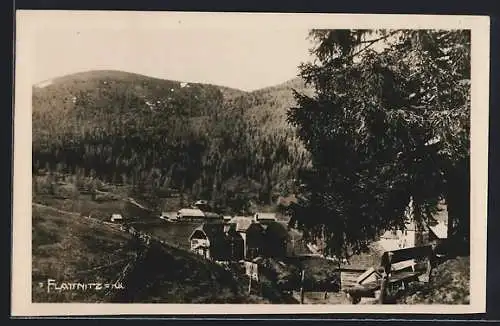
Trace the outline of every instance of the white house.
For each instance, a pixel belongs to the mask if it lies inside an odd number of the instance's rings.
[[[428,221],[423,221],[420,223],[416,223],[413,211],[413,201],[411,198],[405,213],[405,218],[406,222],[404,228],[395,228],[384,232],[380,237],[379,243],[385,251],[401,249],[418,246],[425,245],[434,240],[442,240],[447,238],[448,229],[447,224],[447,218],[448,214],[446,204],[442,202],[438,204],[438,212],[429,218]]]
[[[112,214],[111,217],[111,222],[120,221],[124,220],[123,219],[122,215],[120,214]]]
[[[385,231],[380,237],[379,243],[385,251],[389,251],[394,250],[412,247],[418,245],[419,237],[419,233],[421,234],[423,231],[422,226],[420,226],[415,223],[413,209],[413,201],[411,197],[404,215],[406,222],[403,228],[395,228]]]

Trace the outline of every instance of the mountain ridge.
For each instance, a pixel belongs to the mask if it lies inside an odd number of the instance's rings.
[[[175,79],[157,77],[146,74],[114,69],[95,69],[91,70],[86,70],[65,74],[42,80],[35,83],[32,86],[36,88],[44,88],[50,85],[59,83],[70,78],[80,77],[92,75],[107,74],[120,74],[133,76],[141,78],[147,78],[160,81],[168,81],[191,84],[201,84],[214,86],[236,92],[245,93],[250,93],[257,92],[264,89],[287,86],[289,84],[295,84],[300,82],[301,77],[294,77],[275,84],[259,87],[254,89],[246,90],[231,86],[217,83]]]

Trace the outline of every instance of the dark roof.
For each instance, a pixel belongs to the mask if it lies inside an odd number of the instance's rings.
[[[284,238],[288,238],[289,234],[287,229],[282,223],[276,222],[271,222],[266,224],[266,228],[265,230],[266,234],[271,235],[274,237]]]

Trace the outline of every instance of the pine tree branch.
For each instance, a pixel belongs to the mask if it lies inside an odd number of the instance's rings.
[[[368,44],[361,49],[350,56],[350,58],[352,58],[358,55],[369,48],[370,47],[374,44],[382,40],[384,40],[395,34],[401,32],[398,30],[395,31],[390,33],[386,35],[379,38],[373,40],[360,42],[360,44]]]

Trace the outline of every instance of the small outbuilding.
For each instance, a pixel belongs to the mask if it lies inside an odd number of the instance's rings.
[[[110,219],[112,223],[113,222],[120,222],[124,219],[123,218],[121,214],[112,214]]]

